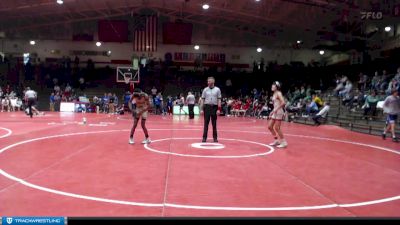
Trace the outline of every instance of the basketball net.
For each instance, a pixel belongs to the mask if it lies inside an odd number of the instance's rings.
[[[124,74],[124,80],[126,84],[130,84],[132,78],[129,76]]]

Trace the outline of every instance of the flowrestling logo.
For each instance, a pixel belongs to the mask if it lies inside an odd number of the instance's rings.
[[[67,220],[63,217],[3,217],[2,220],[1,219],[3,225],[31,225],[42,224],[61,225],[65,225]]]
[[[362,11],[361,13],[360,11],[361,16],[361,20],[382,20],[383,18],[383,13],[381,12],[366,11]]]

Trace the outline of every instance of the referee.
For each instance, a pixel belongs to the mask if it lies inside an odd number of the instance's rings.
[[[25,96],[25,100],[28,106],[29,110],[29,114],[31,118],[33,117],[32,106],[34,105],[37,98],[37,93],[34,91],[29,88],[31,87],[27,87],[26,89]]]
[[[217,126],[216,122],[217,120],[217,116],[220,112],[221,106],[221,92],[219,88],[215,86],[215,81],[214,77],[209,77],[208,80],[208,87],[205,88],[202,93],[200,108],[202,114],[204,109],[204,125],[203,138],[202,142],[207,142],[208,126],[211,118],[213,129],[213,136],[214,142],[218,142],[217,133]]]

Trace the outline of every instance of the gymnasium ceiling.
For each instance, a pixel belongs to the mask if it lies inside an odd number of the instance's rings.
[[[378,27],[381,31],[384,26],[398,22],[400,17],[393,17],[394,7],[400,4],[400,0],[262,0],[258,1],[254,0],[64,0],[64,4],[60,5],[54,0],[0,0],[0,32],[4,32],[8,37],[15,33],[36,32],[47,29],[60,29],[66,24],[84,23],[86,21],[94,21],[99,19],[132,18],[136,15],[152,13],[174,20],[179,20],[196,24],[203,25],[221,30],[228,30],[258,37],[267,41],[284,41],[290,43],[301,40],[310,47],[333,42],[338,43],[344,41],[351,45],[351,41],[358,41],[363,42],[373,37],[379,30],[369,29],[369,26]],[[383,19],[378,21],[362,21],[360,11],[383,11]],[[207,11],[201,7],[206,2],[210,7]]]

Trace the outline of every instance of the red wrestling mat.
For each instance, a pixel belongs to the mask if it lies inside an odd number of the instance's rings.
[[[273,140],[267,129],[267,121],[244,118],[218,118],[219,143],[202,144],[202,119],[189,120],[184,116],[171,117],[150,116],[147,123],[152,143],[145,146],[140,143],[144,137],[139,124],[135,137],[136,144],[128,145],[129,131],[133,120],[128,116],[115,116],[86,114],[88,124],[82,125],[82,114],[51,113],[31,119],[22,113],[0,113],[0,215],[61,216],[290,216],[351,216],[400,216],[400,145],[372,136],[355,133],[333,126],[314,127],[285,123],[282,129],[290,146],[283,150],[266,146]]]

